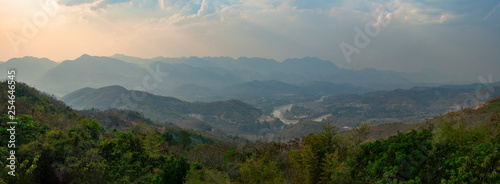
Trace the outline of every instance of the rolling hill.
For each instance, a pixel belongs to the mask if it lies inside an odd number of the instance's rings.
[[[436,127],[441,127],[445,123],[450,123],[456,126],[463,126],[467,129],[472,129],[484,127],[494,132],[500,121],[500,96],[487,101],[481,105],[465,108],[461,110],[453,111],[421,121],[416,123],[402,122],[395,121],[378,124],[372,124],[370,133],[368,136],[368,141],[381,140],[400,133],[405,133],[414,130],[420,130],[424,129],[433,131],[435,133],[440,130]],[[311,131],[317,133],[323,130],[322,124],[325,122],[317,122],[309,120],[301,120],[299,123],[291,125],[285,126],[283,130],[277,132],[271,137],[275,140],[287,140],[308,135]],[[333,118],[331,123],[337,126],[341,133],[350,129],[348,128],[344,128],[341,123]]]
[[[119,86],[109,86],[97,89],[89,88],[83,88],[62,97],[61,100],[75,109],[95,109],[104,110],[114,108],[131,110],[141,112],[147,117],[157,122],[169,122],[178,123],[184,120],[199,120],[208,122],[212,126],[229,133],[253,132],[257,129],[247,127],[257,127],[264,126],[256,121],[262,114],[262,112],[250,105],[238,100],[217,101],[208,103],[200,102],[187,102],[171,97],[159,96],[140,91],[131,91]]]
[[[323,99],[323,101],[300,103],[294,105],[291,109],[284,117],[291,119],[314,119],[321,116],[330,115],[337,124],[341,126],[351,126],[356,123],[367,121],[378,124],[397,122],[416,123],[423,121],[428,118],[430,118],[444,114],[448,112],[462,109],[480,104],[491,98],[500,96],[500,83],[494,83],[492,84],[449,85],[434,87],[416,87],[409,89],[400,89],[389,91],[372,92],[364,94],[353,94],[330,96]],[[303,116],[300,118],[296,117]]]

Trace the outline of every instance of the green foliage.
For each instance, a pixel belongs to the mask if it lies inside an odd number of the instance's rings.
[[[199,170],[195,169],[192,169],[188,174],[186,182],[188,184],[197,184],[201,183],[214,184],[230,184],[231,182],[229,177],[227,173],[213,169],[203,169]]]
[[[189,132],[185,131],[186,130],[181,130],[179,138],[179,141],[182,147],[185,149],[189,146],[190,146],[192,141],[190,137]]]
[[[200,167],[218,169],[223,169],[226,164],[226,160],[229,161],[231,160],[225,158],[227,158],[226,154],[227,155],[232,154],[228,152],[231,151],[228,145],[224,145],[214,144],[208,143],[210,144],[200,144],[196,146],[193,147],[189,152],[188,157],[190,161],[201,164],[200,165]]]
[[[488,130],[486,126],[476,127],[478,128],[472,128],[466,127],[466,124],[462,122],[459,122],[455,124],[451,122],[445,121],[441,123],[441,124],[439,129],[436,134],[436,138],[434,141],[437,143],[447,143],[455,145],[465,145],[473,143],[479,143],[486,142],[489,138],[489,134]]]
[[[86,183],[90,184],[97,183],[103,183],[107,180],[106,175],[106,166],[105,161],[99,154],[99,150],[96,148],[92,148],[87,150],[78,158],[74,157],[70,157],[67,161],[67,165],[71,172],[70,176],[71,180],[75,183]]]
[[[336,127],[328,124],[325,124],[323,127],[324,131],[317,134],[312,133],[308,136],[304,138],[304,144],[310,146],[311,151],[314,155],[312,159],[313,161],[309,164],[312,164],[312,170],[310,178],[310,183],[315,183],[319,182],[323,171],[321,168],[321,164],[325,158],[328,153],[334,153],[340,147],[337,134],[336,136],[337,129]]]
[[[497,98],[489,100],[485,103],[488,104],[480,108],[479,109],[480,112],[485,112],[491,114],[500,112],[500,98]]]
[[[15,125],[16,144],[19,145],[25,144],[35,140],[42,134],[45,134],[48,129],[47,124],[36,121],[33,121],[32,116],[23,114],[19,114],[14,120],[10,120],[8,115],[3,115],[5,116],[0,117],[0,121],[5,123],[0,124],[0,137],[5,138],[1,140],[0,145],[2,147],[7,147],[9,138],[11,134],[7,130],[11,127],[5,122],[18,122]]]
[[[8,175],[7,173],[11,171],[9,167],[7,166],[8,162],[0,162],[0,183],[34,183],[34,175],[33,171],[38,168],[38,163],[40,156],[41,155],[37,155],[31,159],[27,159],[21,162],[16,164],[16,169],[15,176]],[[0,156],[3,158],[8,158],[10,155],[6,147],[0,147]],[[20,159],[16,158],[16,162],[20,162]]]
[[[463,124],[456,125],[449,122],[443,122],[437,134],[438,136],[435,141],[434,158],[436,176],[442,183],[455,183],[459,182],[470,183],[493,183],[500,180],[500,153],[499,155],[500,144],[494,141],[496,134],[489,135],[487,127],[466,128]]]
[[[162,139],[170,146],[176,143],[174,139],[172,134],[167,131],[166,131],[162,133]]]
[[[483,143],[475,145],[469,145],[464,147],[460,147],[453,153],[448,156],[444,157],[444,165],[438,168],[442,171],[444,171],[444,176],[440,181],[447,183],[492,183],[500,181],[500,145],[491,145]]]
[[[353,177],[358,178],[365,182],[378,182],[401,181],[406,181],[413,180],[424,174],[429,155],[429,151],[432,147],[432,135],[428,130],[423,130],[419,132],[412,130],[411,132],[403,134],[402,132],[385,140],[381,141],[378,140],[361,146],[363,152],[356,159],[354,164]]]
[[[100,134],[102,130],[102,128],[97,121],[93,120],[89,122],[89,121],[85,119],[86,120],[82,120],[83,125],[84,123],[85,129],[90,135],[90,136],[93,140],[97,140],[98,139]]]
[[[327,153],[323,163],[322,166],[323,174],[321,179],[322,183],[351,183],[352,179],[350,178],[351,168],[348,162],[346,161],[342,162],[338,155],[338,152],[336,152],[332,154],[331,153]]]
[[[186,176],[190,168],[190,166],[185,157],[175,158],[174,156],[170,156],[165,159],[163,164],[162,165],[162,169],[163,173],[155,178],[155,183],[168,184],[181,184],[185,182],[186,180]]]
[[[339,155],[338,155],[340,159],[344,158],[355,157],[360,154],[361,150],[361,149],[360,145],[365,142],[368,138],[368,136],[372,131],[371,124],[369,123],[360,123],[355,126],[349,131],[345,132],[344,133],[343,135],[339,137],[340,147],[342,149],[346,151],[343,151],[345,155],[340,155],[343,153],[339,151]]]
[[[284,183],[284,179],[282,175],[281,170],[279,169],[277,161],[273,159],[274,158],[268,155],[261,157],[252,157],[248,159],[243,163],[240,164],[241,178],[242,183],[255,184],[275,184]]]
[[[148,154],[146,152],[143,141],[141,140],[139,136],[135,135],[131,132],[127,131],[117,132],[115,139],[109,140],[105,140],[100,143],[101,156],[107,161],[106,170],[108,173],[108,180],[120,183],[151,183],[153,177],[151,171],[155,168],[159,167],[160,163],[160,158],[153,158]]]
[[[60,129],[65,130],[69,129],[73,125],[72,122],[80,120],[83,116],[78,113],[54,97],[43,93],[21,82],[16,81],[15,100],[15,105],[16,117],[20,117],[22,114],[31,116],[32,120],[35,122],[39,122],[45,125],[52,126],[56,126]],[[8,111],[7,107],[9,106],[8,101],[8,93],[7,82],[3,81],[0,84],[0,115],[4,116]]]
[[[297,150],[293,150],[289,151],[289,155],[291,164],[294,172],[293,173],[293,177],[294,183],[301,183],[306,184],[315,183],[314,180],[316,168],[319,165],[318,160],[311,147],[311,146],[306,145],[301,148],[302,149]]]

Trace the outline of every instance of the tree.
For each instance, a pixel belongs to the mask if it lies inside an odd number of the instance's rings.
[[[191,143],[192,141],[188,132],[184,130],[181,130],[180,133],[179,139],[181,144],[183,148],[187,148]]]
[[[165,159],[162,169],[163,173],[155,178],[155,183],[164,184],[181,184],[185,182],[187,173],[190,168],[190,166],[185,157],[181,157],[177,159],[173,156],[170,156]]]
[[[332,125],[329,123],[323,125],[323,132],[317,133],[318,134],[311,133],[306,137],[304,139],[304,144],[310,147],[310,150],[314,156],[313,158],[303,158],[308,160],[313,159],[310,166],[312,170],[310,178],[310,183],[319,183],[323,171],[321,167],[321,163],[323,163],[325,158],[327,154],[333,153],[340,148],[339,140],[337,134],[337,127]]]
[[[140,139],[140,136],[134,134],[129,131],[125,131],[116,133],[116,138],[111,140],[106,140],[101,142],[100,150],[100,154],[106,161],[106,171],[107,171],[109,180],[121,183],[151,183],[154,177],[150,171],[159,166],[159,160],[151,157],[144,145],[144,141]]]
[[[336,152],[332,154],[331,153],[327,153],[325,158],[323,164],[322,163],[323,174],[321,179],[322,183],[352,183],[352,181],[349,175],[351,171],[351,168],[347,162],[341,160],[338,155],[338,152]]]
[[[317,179],[315,182],[315,170],[319,165],[318,160],[316,156],[312,150],[311,146],[307,145],[306,145],[301,148],[297,150],[293,150],[289,151],[289,155],[291,164],[293,169],[293,177],[294,183],[312,184],[313,183],[317,182]]]
[[[175,141],[172,134],[167,131],[166,131],[161,135],[163,140],[167,142],[168,146],[170,146],[174,144],[175,142]]]
[[[373,183],[380,182],[384,183],[398,181],[400,182],[405,181],[418,180],[425,175],[428,167],[429,159],[429,152],[432,148],[432,133],[426,130],[418,132],[413,129],[411,132],[403,134],[403,133],[390,137],[386,140],[379,140],[361,146],[362,152],[356,159],[353,170],[353,175],[356,179],[360,179],[365,182]]]
[[[500,180],[500,154],[498,150],[500,150],[500,144],[495,141],[495,133],[491,134],[489,130],[486,126],[471,128],[473,127],[466,127],[465,123],[459,121],[457,125],[446,121],[441,123],[440,128],[434,140],[435,151],[433,153],[432,161],[435,171],[438,175],[434,174],[432,179],[440,181],[444,183],[494,183]]]
[[[254,184],[275,184],[284,183],[284,179],[282,175],[281,171],[278,166],[278,160],[277,162],[271,154],[266,154],[261,157],[254,157],[247,159],[244,163],[240,164],[241,168],[240,167],[241,175],[241,179],[243,183]]]

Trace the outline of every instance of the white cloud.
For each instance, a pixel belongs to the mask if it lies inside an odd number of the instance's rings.
[[[395,69],[400,66],[418,66],[421,60],[432,62],[443,60],[466,63],[465,58],[478,58],[491,61],[482,56],[490,54],[489,58],[495,58],[495,52],[487,50],[481,55],[464,56],[469,47],[445,43],[471,35],[479,37],[493,37],[477,41],[476,48],[490,39],[492,48],[498,48],[495,35],[473,26],[479,33],[469,34],[463,30],[450,28],[448,22],[453,21],[460,22],[462,16],[449,9],[425,2],[393,0],[377,1],[368,0],[316,1],[272,0],[123,0],[116,1],[95,0],[76,0],[72,1],[58,1],[61,6],[56,16],[51,18],[47,26],[40,29],[39,35],[24,44],[22,54],[47,57],[57,60],[72,59],[84,53],[95,55],[110,55],[121,53],[145,57],[168,56],[174,57],[185,56],[198,56],[265,57],[280,60],[291,57],[314,56],[334,61],[348,67],[338,46],[343,40],[351,43],[355,33],[353,27],[361,27],[372,21],[380,23],[384,20],[391,19],[391,25],[383,29],[377,38],[373,38],[370,45],[356,59],[364,62],[359,65]],[[0,3],[0,33],[20,32],[23,17],[31,18],[40,8],[35,4],[25,8],[5,8],[9,7],[25,7],[20,1],[9,1],[9,3]],[[0,59],[5,60],[15,56],[20,57],[11,53],[9,41],[4,36],[0,40]],[[449,50],[459,53],[452,57],[440,52],[440,48],[454,48]],[[475,20],[487,19],[491,20],[495,14],[484,12]],[[457,37],[444,39],[450,32],[460,32]],[[495,9],[491,5],[483,9],[492,13]],[[400,61],[408,57],[408,52],[414,55],[407,61]],[[472,43],[477,39],[471,39],[462,43]],[[425,45],[430,41],[436,46]],[[379,60],[381,64],[374,64]]]
[[[442,23],[452,20],[461,16],[456,15],[451,12],[445,11],[442,9],[434,7],[429,7],[423,4],[416,2],[404,1],[396,0],[392,2],[395,6],[394,13],[394,19],[401,22],[405,23],[416,24]]]
[[[484,18],[483,16],[483,20],[487,20],[499,7],[500,9],[500,2],[498,3],[497,4]]]

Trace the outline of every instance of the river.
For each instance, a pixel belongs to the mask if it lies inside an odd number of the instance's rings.
[[[289,104],[287,105],[275,107],[273,112],[272,115],[277,118],[278,118],[284,123],[289,125],[290,124],[295,124],[299,122],[299,120],[291,120],[284,118],[283,114],[287,111],[291,110],[293,104]]]

